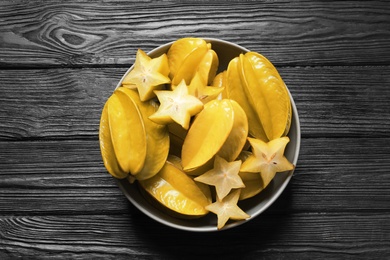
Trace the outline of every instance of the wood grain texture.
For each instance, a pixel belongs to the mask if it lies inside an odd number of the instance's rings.
[[[71,140],[56,141],[12,142],[0,142],[0,214],[71,214],[126,213],[131,207],[111,177],[106,171],[101,160],[99,148],[97,140]],[[310,138],[302,140],[302,148],[296,170],[290,183],[280,199],[270,208],[270,212],[284,213],[289,212],[390,212],[390,176],[388,172],[390,165],[390,138],[361,138],[357,140],[353,138]]]
[[[76,0],[65,1],[17,0],[2,0],[0,4],[0,259],[279,259],[390,259],[390,76],[390,6],[388,1],[284,1],[156,1],[112,0],[98,1]],[[277,66],[295,100],[301,121],[302,140],[299,160],[291,182],[272,206],[255,219],[235,229],[212,233],[188,233],[164,226],[147,217],[130,204],[103,166],[98,143],[98,126],[102,107],[121,77],[134,61],[137,48],[149,51],[160,45],[187,36],[220,38],[264,54]]]
[[[148,51],[162,44],[187,36],[220,38],[239,44],[249,49],[263,53],[276,64],[301,65],[313,65],[330,64],[349,65],[363,64],[390,65],[390,7],[386,1],[334,1],[330,2],[308,1],[270,1],[264,2],[250,1],[221,1],[208,3],[203,1],[178,2],[174,1],[103,1],[95,2],[74,0],[65,2],[59,1],[37,1],[7,0],[1,2],[0,15],[0,66],[5,68],[10,67],[43,66],[97,66],[111,64],[132,64],[134,59],[133,55],[139,47]]]
[[[0,218],[0,237],[3,241],[0,250],[0,257],[4,259],[39,255],[39,259],[91,259],[155,259],[217,259],[234,259],[238,256],[242,259],[258,259],[260,256],[265,259],[325,259],[333,258],[352,259],[385,259],[390,257],[390,231],[389,214],[357,214],[353,215],[337,214],[317,214],[298,213],[283,215],[262,215],[252,221],[241,226],[237,229],[214,233],[189,233],[172,229],[138,215],[125,214],[121,215],[81,215],[63,216],[59,215],[51,216],[9,216]]]
[[[113,91],[118,81],[125,72],[127,68],[86,68],[84,69],[48,69],[26,70],[0,70],[0,140],[12,140],[54,138],[93,138],[97,137],[101,110],[108,97]],[[334,137],[353,136],[390,137],[390,103],[388,102],[390,94],[390,66],[356,66],[352,68],[343,66],[317,67],[281,67],[279,70],[291,92],[296,103],[300,118],[303,137],[330,136]]]

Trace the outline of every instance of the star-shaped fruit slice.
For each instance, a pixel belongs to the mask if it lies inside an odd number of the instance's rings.
[[[246,213],[240,208],[239,208],[237,204],[240,195],[240,191],[239,189],[232,192],[223,199],[215,202],[205,207],[207,211],[208,210],[216,214],[218,219],[217,228],[221,230],[229,219],[238,220],[248,219],[251,216]]]
[[[139,94],[141,101],[145,101],[155,97],[154,90],[158,90],[163,88],[165,84],[170,83],[169,73],[169,69],[168,60],[166,54],[164,54],[156,58],[152,58],[148,56],[145,52],[139,49],[137,52],[134,67],[126,76],[123,80],[122,83],[123,86],[131,89],[138,89]]]
[[[190,94],[196,97],[204,103],[204,104],[214,99],[222,92],[224,88],[223,87],[219,87],[207,86],[202,79],[199,73],[197,71],[196,73],[189,86],[188,85],[189,93]]]
[[[240,169],[241,165],[241,161],[228,162],[221,157],[217,155],[214,162],[214,168],[199,176],[195,178],[196,181],[204,183],[210,185],[215,186],[218,198],[223,199],[232,189],[239,188],[244,188],[245,186],[241,179],[239,175],[238,176]]]
[[[149,118],[153,121],[160,124],[166,124],[175,122],[182,126],[184,129],[188,129],[191,117],[191,116],[195,115],[200,112],[203,108],[203,104],[200,100],[193,96],[188,94],[188,88],[184,80],[173,90],[156,90],[155,93],[160,103],[158,110],[152,115]]]
[[[270,141],[267,143],[261,140],[253,138],[248,138],[249,143],[252,147],[252,155],[247,158],[242,165],[241,170],[243,172],[259,172],[271,176],[277,172],[282,172],[294,169],[294,165],[288,161],[288,159],[284,156],[284,152],[285,148],[289,141],[289,137],[282,137]]]

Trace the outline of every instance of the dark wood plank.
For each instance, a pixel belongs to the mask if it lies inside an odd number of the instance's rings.
[[[113,179],[106,171],[101,160],[98,140],[59,141],[7,142],[0,142],[0,214],[76,214],[123,213],[134,209],[126,200]],[[284,212],[390,212],[390,176],[388,172],[390,161],[390,138],[309,138],[303,140],[297,167],[291,182],[276,203],[269,209],[268,213]]]
[[[248,223],[234,229],[222,232],[206,233],[189,233],[168,228],[140,215],[91,215],[53,216],[6,216],[0,217],[0,236],[2,243],[0,250],[0,258],[5,259],[23,257],[46,259],[163,259],[213,259],[217,258],[224,259],[286,259],[387,259],[390,255],[390,214],[357,214],[353,215],[337,214],[307,214],[297,213],[284,215],[262,215]]]
[[[390,7],[386,1],[334,1],[330,2],[308,1],[227,2],[221,1],[208,3],[204,2],[148,1],[105,1],[93,2],[76,0],[64,2],[7,0],[1,2],[0,15],[2,21],[0,25],[0,67],[53,66],[98,66],[104,64],[131,64],[134,60],[134,54],[138,47],[148,51],[162,44],[187,36],[218,38],[236,43],[252,50],[264,53],[276,64],[303,65],[340,64],[390,64]]]
[[[116,84],[127,68],[89,68],[87,69],[49,69],[27,70],[0,70],[0,140],[12,140],[50,138],[97,138],[101,110],[107,98],[113,91]],[[341,137],[346,136],[357,136],[390,137],[390,105],[388,101],[390,96],[390,66],[358,66],[352,67],[332,66],[330,67],[281,67],[279,70],[293,96],[297,106],[301,122],[302,136],[306,137],[325,136]]]

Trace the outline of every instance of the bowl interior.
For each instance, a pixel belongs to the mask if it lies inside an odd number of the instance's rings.
[[[217,217],[213,214],[208,214],[202,218],[185,220],[176,218],[166,214],[153,206],[146,200],[140,192],[137,185],[131,184],[126,180],[117,180],[118,185],[131,203],[146,215],[159,222],[168,226],[179,229],[188,231],[201,232],[217,231]],[[265,190],[253,197],[239,202],[239,207],[251,216],[248,220],[229,222],[225,225],[224,229],[232,228],[248,221],[254,218],[265,210],[278,198],[285,188],[292,177],[293,171],[287,171],[289,172],[277,173],[275,177]],[[292,106],[292,118],[291,127],[288,135],[290,139],[290,141],[285,150],[285,155],[295,166],[298,159],[301,139],[299,119],[295,103],[289,92]],[[213,48],[218,55],[220,64],[219,71],[225,70],[230,60],[242,53],[250,51],[238,45],[218,39],[205,38],[206,41],[211,43]],[[157,48],[148,53],[152,57],[157,57],[167,52],[172,43],[168,43]],[[119,87],[123,79],[132,68],[131,66],[116,86]]]

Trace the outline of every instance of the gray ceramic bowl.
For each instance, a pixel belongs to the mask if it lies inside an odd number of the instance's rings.
[[[161,211],[149,203],[139,191],[138,185],[131,184],[126,180],[118,180],[118,184],[125,195],[132,204],[146,215],[159,222],[170,227],[183,230],[197,232],[204,232],[217,231],[217,218],[215,214],[210,213],[203,217],[198,219],[179,219],[171,216]],[[266,210],[280,195],[286,187],[293,175],[293,171],[277,173],[275,177],[265,190],[253,197],[239,202],[239,207],[251,216],[248,220],[240,221],[228,222],[223,229],[232,228],[251,220]],[[209,38],[205,38],[206,41],[211,43],[219,58],[219,71],[225,70],[230,60],[242,53],[248,52],[249,50],[238,45],[222,40]],[[295,166],[298,159],[301,138],[300,133],[300,125],[297,110],[293,99],[290,93],[292,108],[292,119],[291,128],[288,135],[290,139],[285,151],[285,155]],[[150,57],[157,57],[167,52],[172,42],[155,49],[148,53]],[[123,79],[132,68],[131,66],[116,86],[119,87]]]

